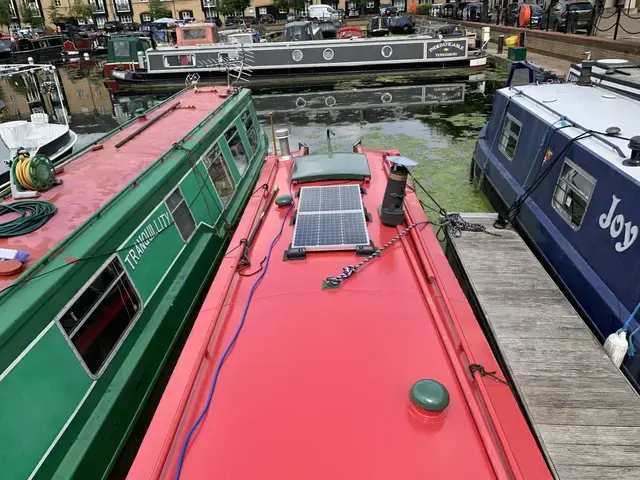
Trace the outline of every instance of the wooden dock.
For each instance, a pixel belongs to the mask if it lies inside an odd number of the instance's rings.
[[[518,395],[554,475],[561,480],[575,480],[640,479],[640,397],[606,355],[600,344],[519,235],[512,229],[498,230],[493,227],[495,216],[466,214],[465,220],[483,224],[488,231],[499,233],[500,237],[464,231],[459,238],[448,238],[447,254],[455,265],[476,312],[493,334],[494,344],[502,358],[504,369],[510,376],[510,382]]]

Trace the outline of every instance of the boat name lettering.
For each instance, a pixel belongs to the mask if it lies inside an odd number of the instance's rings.
[[[624,229],[624,240],[615,243],[615,250],[618,252],[622,252],[629,248],[635,241],[638,235],[638,226],[632,224],[632,222],[625,222],[625,217],[621,213],[614,216],[616,208],[621,201],[621,199],[613,195],[611,204],[608,213],[603,213],[599,218],[599,226],[603,229],[609,228],[609,232],[612,238],[617,239]]]
[[[124,260],[133,271],[136,266],[141,259],[149,244],[154,240],[156,236],[171,224],[169,213],[162,213],[146,225],[136,239],[133,247],[129,251],[125,257]]]
[[[466,44],[463,42],[454,42],[448,41],[438,43],[428,48],[428,57],[432,58],[435,57],[450,57],[463,56],[466,52]]]

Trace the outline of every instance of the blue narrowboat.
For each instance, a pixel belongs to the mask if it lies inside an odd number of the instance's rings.
[[[503,88],[497,91],[490,120],[482,130],[474,152],[471,174],[480,184],[500,214],[499,221],[512,221],[601,341],[621,328],[640,299],[640,241],[639,237],[640,207],[640,129],[640,102],[616,92],[592,85],[586,68],[584,77],[577,83],[545,83]],[[640,355],[626,357],[622,368],[638,391],[640,384]],[[634,320],[628,327],[629,345],[640,346],[640,324]],[[545,291],[540,291],[542,303]],[[514,329],[519,319],[514,317]]]

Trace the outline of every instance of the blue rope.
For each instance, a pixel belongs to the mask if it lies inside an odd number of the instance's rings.
[[[628,329],[636,314],[640,308],[640,303],[638,303],[634,310],[628,318],[625,323],[623,327],[617,331],[617,333],[626,332]]]
[[[636,354],[637,350],[633,342],[633,336],[640,330],[640,326],[638,326],[631,334],[629,337],[628,342],[628,353],[629,357],[633,357]]]
[[[266,257],[263,270],[254,282],[249,292],[244,308],[240,322],[221,358],[216,368],[211,384],[206,403],[202,411],[190,429],[184,442],[181,451],[175,475],[175,480],[179,480],[184,462],[187,448],[191,438],[197,428],[204,418],[210,406],[221,369],[238,337],[244,325],[251,301],[255,291],[266,274],[268,269],[273,248],[281,236],[283,232],[288,216],[294,205],[293,202],[287,210],[284,217],[279,231],[270,244]],[[291,184],[289,190],[291,194]]]

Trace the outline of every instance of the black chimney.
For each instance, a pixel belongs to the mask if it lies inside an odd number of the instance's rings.
[[[403,201],[406,195],[406,183],[409,172],[408,168],[417,164],[416,162],[401,156],[396,157],[387,157],[392,164],[389,174],[387,184],[382,203],[378,210],[383,224],[390,226],[396,226],[402,224],[405,220],[405,212],[403,208]]]
[[[581,86],[591,86],[591,80],[592,68],[595,62],[593,61],[586,60],[582,62],[580,76],[579,76],[577,84]]]
[[[623,165],[627,166],[631,166],[635,167],[640,166],[640,136],[635,136],[630,139],[628,146],[631,150],[631,157],[623,161]]]

